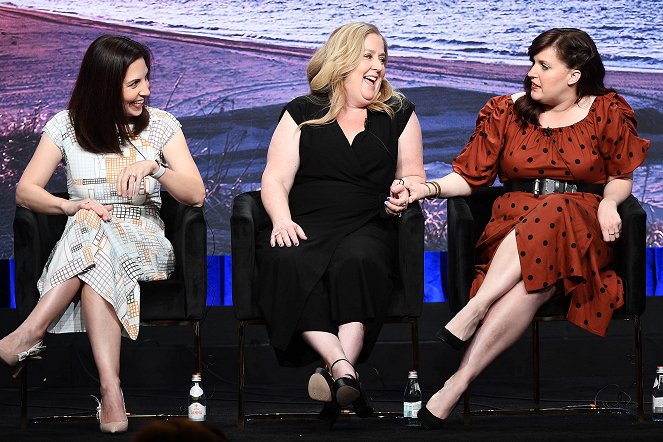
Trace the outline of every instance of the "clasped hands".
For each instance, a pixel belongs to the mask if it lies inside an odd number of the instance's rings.
[[[407,208],[408,204],[409,193],[406,187],[404,179],[395,179],[390,187],[390,194],[384,202],[385,210],[387,214],[400,217]]]

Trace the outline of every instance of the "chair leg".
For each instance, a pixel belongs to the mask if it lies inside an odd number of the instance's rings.
[[[471,423],[470,400],[471,400],[470,387],[469,385],[468,387],[463,395],[463,422],[465,426],[469,426]]]
[[[635,356],[636,374],[637,402],[637,414],[639,422],[644,422],[645,418],[644,414],[643,397],[643,386],[642,353],[641,326],[639,315],[634,315]]]
[[[25,364],[21,371],[20,378],[19,394],[20,398],[20,419],[19,423],[21,429],[27,429],[28,423],[27,411],[28,393],[27,385],[28,383],[28,365],[30,364]]]
[[[533,320],[532,325],[532,366],[533,400],[533,408],[536,412],[540,410],[540,359],[539,336],[539,324],[537,320]]]
[[[194,324],[194,341],[195,363],[195,372],[202,373],[202,357],[201,340],[200,325],[200,321],[196,321]]]
[[[245,327],[246,325],[244,321],[240,321],[239,324],[238,334],[239,338],[238,347],[238,372],[239,376],[238,403],[238,410],[237,425],[239,429],[244,429],[245,425],[244,395],[245,373],[245,357],[244,353],[245,347]]]
[[[418,320],[415,316],[414,318],[410,318],[411,329],[412,349],[412,364],[413,370],[419,371],[419,349],[418,326]]]

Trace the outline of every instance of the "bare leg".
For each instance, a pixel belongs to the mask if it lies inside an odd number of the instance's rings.
[[[331,333],[319,331],[306,331],[302,333],[304,339],[322,358],[325,363],[330,366],[336,361],[340,359],[349,359],[344,350],[338,337]],[[345,361],[341,361],[334,365],[332,375],[334,379],[347,375],[356,376],[352,365]]]
[[[425,407],[438,417],[444,419],[449,415],[463,393],[474,379],[501,353],[516,342],[529,325],[539,307],[552,297],[554,293],[554,287],[544,291],[532,293],[527,293],[522,280],[493,304],[486,315],[482,326],[476,333],[466,351],[458,369],[445,383],[442,389],[435,393]]]
[[[82,311],[86,322],[87,332],[100,380],[100,391],[103,400],[100,418],[102,423],[126,421],[126,417],[119,377],[121,334],[122,327],[112,306],[88,285],[84,284],[82,292]]]
[[[516,283],[522,279],[521,270],[514,229],[504,239],[496,251],[484,280],[481,286],[475,295],[445,326],[449,331],[460,339],[465,341],[470,338],[492,304],[514,287]]]
[[[15,331],[8,335],[0,341],[0,347],[6,354],[15,355],[22,351],[26,350],[42,340],[48,326],[71,302],[81,288],[82,283],[78,277],[74,277],[59,284],[47,292],[39,301],[27,318],[19,326]]]
[[[353,322],[340,325],[339,327],[338,338],[342,348],[348,360],[354,365],[356,362],[363,347],[364,333],[365,325],[360,322]]]

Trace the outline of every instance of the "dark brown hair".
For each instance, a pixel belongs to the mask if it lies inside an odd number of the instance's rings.
[[[535,38],[528,49],[528,57],[534,64],[534,56],[543,50],[550,47],[555,48],[559,59],[570,69],[578,69],[582,74],[577,84],[577,95],[576,103],[586,96],[595,95],[602,95],[615,91],[604,86],[605,69],[595,44],[589,35],[584,31],[573,28],[554,28],[544,32]],[[531,79],[526,75],[524,82],[525,96],[515,102],[514,111],[520,123],[525,126],[529,123],[539,125],[539,115],[544,109],[542,104],[534,100],[531,96]]]
[[[148,126],[149,120],[149,113],[144,109],[139,117],[126,116],[123,100],[123,82],[129,65],[140,59],[144,60],[148,68],[148,79],[151,62],[151,55],[147,46],[122,36],[105,35],[96,39],[87,50],[82,61],[79,73],[69,103],[68,110],[78,143],[84,150],[95,153],[121,153],[121,146]]]

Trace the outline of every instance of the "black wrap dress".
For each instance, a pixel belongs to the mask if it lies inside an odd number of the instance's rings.
[[[387,113],[368,110],[365,130],[359,133],[350,144],[338,123],[302,127],[299,148],[300,165],[289,195],[289,206],[293,221],[301,226],[308,238],[294,247],[271,247],[269,243],[272,225],[261,226],[256,248],[259,283],[258,303],[266,320],[271,343],[283,365],[299,365],[312,362],[317,357],[303,342],[300,331],[315,330],[335,333],[339,324],[358,321],[367,325],[361,359],[367,356],[376,340],[393,291],[393,277],[397,252],[395,217],[386,214],[384,204],[395,176],[398,151],[398,140],[414,110],[414,105],[406,100],[402,105],[393,105],[397,113],[392,120]],[[326,111],[324,101],[315,96],[303,96],[293,100],[284,107],[297,124],[310,119],[321,117]]]

